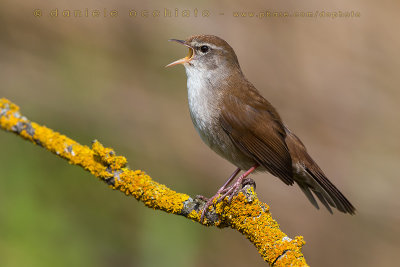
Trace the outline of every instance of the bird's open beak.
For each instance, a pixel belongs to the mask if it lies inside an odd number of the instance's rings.
[[[173,39],[167,40],[169,41],[173,41],[184,45],[188,47],[189,48],[189,52],[187,56],[181,59],[175,61],[165,66],[166,67],[168,67],[180,64],[188,63],[192,59],[194,54],[193,49],[190,45],[186,44],[185,41],[181,40]]]

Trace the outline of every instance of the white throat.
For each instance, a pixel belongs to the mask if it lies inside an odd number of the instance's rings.
[[[187,77],[188,101],[190,113],[193,123],[197,131],[205,143],[209,144],[209,138],[210,130],[214,127],[217,122],[219,113],[218,106],[221,95],[221,89],[217,85],[221,86],[220,82],[222,82],[225,78],[218,69],[212,70],[202,69],[191,66],[185,66]]]

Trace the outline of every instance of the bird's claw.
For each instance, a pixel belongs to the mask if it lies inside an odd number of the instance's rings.
[[[234,196],[246,185],[250,185],[254,187],[255,189],[256,185],[255,182],[253,179],[249,178],[243,178],[245,179],[240,179],[234,184],[226,189],[226,192],[223,194],[221,198],[219,198],[217,203],[225,199],[225,197],[228,197],[227,203],[230,204]]]
[[[209,207],[212,206],[213,202],[216,197],[218,197],[219,194],[218,194],[208,199],[202,196],[201,196],[206,202],[202,210],[200,221],[201,224],[204,221],[205,215]]]
[[[247,176],[259,165],[255,165],[250,169],[243,175],[239,177],[239,178],[234,184],[229,187],[224,187],[228,184],[226,184],[221,188],[218,191],[214,196],[209,199],[203,196],[196,196],[196,198],[200,199],[206,202],[202,210],[200,219],[200,223],[203,223],[206,213],[209,207],[213,205],[214,201],[217,197],[216,204],[222,201],[227,197],[228,197],[227,203],[230,204],[233,198],[245,185],[249,184],[253,186],[255,189],[255,182],[251,178],[247,178]]]
[[[256,185],[255,181],[251,178],[248,177],[246,178],[242,181],[242,188],[243,188],[247,185],[249,185],[253,187],[255,191],[256,187]]]
[[[204,196],[200,195],[196,195],[196,197],[194,198],[199,199],[203,201],[207,202],[209,199]]]

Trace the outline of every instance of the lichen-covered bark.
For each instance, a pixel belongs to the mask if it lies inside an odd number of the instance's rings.
[[[205,203],[202,199],[194,198],[182,193],[178,193],[161,184],[153,181],[151,177],[141,170],[131,170],[126,166],[127,162],[125,157],[117,155],[112,149],[103,147],[98,141],[93,141],[91,148],[80,144],[69,138],[46,127],[30,121],[20,114],[18,106],[3,97],[0,101],[0,127],[5,130],[16,134],[42,147],[67,160],[72,164],[80,166],[105,182],[113,189],[119,190],[128,196],[132,196],[150,208],[162,210],[173,214],[180,215],[200,223],[201,211]],[[229,205],[226,201],[222,201],[215,205],[215,209],[209,211],[203,224],[207,226],[230,227],[237,230],[248,238],[256,247],[263,259],[273,266],[307,266],[301,248],[305,243],[301,236],[291,239],[279,229],[279,225],[271,216],[268,205],[259,201],[252,185],[245,185],[237,196],[235,196]]]

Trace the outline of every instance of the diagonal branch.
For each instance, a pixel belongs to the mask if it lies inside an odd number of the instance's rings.
[[[127,162],[126,158],[122,156],[117,156],[111,148],[106,148],[95,139],[90,148],[46,127],[30,121],[19,112],[19,107],[3,97],[0,101],[0,127],[6,131],[13,132],[21,137],[34,143],[69,161],[70,164],[79,165],[109,185],[111,189],[119,190],[128,196],[132,196],[150,208],[157,209],[170,213],[183,216],[199,223],[202,208],[205,203],[202,199],[194,198],[182,193],[178,193],[161,184],[153,181],[151,177],[141,170],[131,170],[126,166]],[[208,212],[204,226],[231,227],[246,236],[256,247],[261,256],[272,266],[307,266],[300,248],[306,243],[301,236],[291,239],[279,229],[279,225],[271,216],[268,205],[260,202],[252,186],[246,184],[229,205],[224,201],[217,203],[215,209]]]

